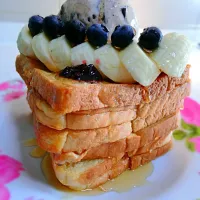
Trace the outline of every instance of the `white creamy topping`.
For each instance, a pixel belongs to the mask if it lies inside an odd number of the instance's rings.
[[[133,26],[133,27],[136,31],[138,34],[138,24],[132,7],[129,2],[129,0],[67,0],[63,5],[59,14],[61,17],[63,21],[68,21],[72,19],[78,19],[88,26],[89,26],[95,23],[101,23],[105,25],[108,29],[110,33],[110,35],[112,34],[116,26],[120,25],[124,25],[127,24]]]

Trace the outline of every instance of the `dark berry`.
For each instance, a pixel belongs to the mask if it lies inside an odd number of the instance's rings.
[[[77,45],[83,43],[85,41],[86,33],[86,27],[83,23],[78,20],[71,20],[73,21],[66,22],[65,27],[65,33],[66,37],[72,44]]]
[[[144,29],[143,33],[141,33],[139,40],[139,41],[138,45],[139,44],[141,48],[148,50],[152,50],[156,49],[159,45],[161,41],[163,36],[161,30],[156,27],[150,27],[145,29]]]
[[[135,35],[135,33],[132,26],[128,25],[125,25],[121,26],[117,26],[111,37],[112,43],[113,46],[119,48],[121,48],[122,49],[127,47],[132,41]]]
[[[50,39],[54,39],[59,37],[63,35],[64,35],[64,24],[60,17],[55,15],[50,15],[52,16],[49,16],[44,19],[43,28],[43,29],[45,33]]]
[[[91,64],[89,65],[84,64],[74,67],[66,67],[60,74],[60,76],[71,79],[82,81],[87,81],[91,82],[98,81],[102,81],[102,77],[98,70],[94,67],[95,66]]]
[[[29,20],[28,26],[32,36],[34,37],[36,35],[42,32],[43,28],[43,22],[44,18],[38,15],[34,15],[36,16],[32,16]]]
[[[106,44],[107,44],[108,36],[108,32],[109,32],[107,28],[104,25],[100,24],[94,24],[88,28],[87,33],[87,37],[90,44],[96,47],[100,47]]]

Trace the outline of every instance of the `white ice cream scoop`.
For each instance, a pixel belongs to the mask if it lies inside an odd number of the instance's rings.
[[[95,23],[99,23],[103,24],[109,29],[110,35],[112,34],[114,30],[117,25],[123,25],[128,24],[132,26],[136,31],[138,34],[138,25],[136,17],[132,7],[128,0],[67,0],[63,5],[59,14],[61,17],[63,21],[68,21],[72,19],[78,19],[88,26],[89,26]]]

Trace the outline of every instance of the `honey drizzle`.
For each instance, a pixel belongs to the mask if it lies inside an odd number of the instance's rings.
[[[133,188],[138,186],[142,186],[148,183],[147,178],[152,174],[153,170],[153,165],[150,163],[146,165],[141,167],[134,171],[128,170],[115,179],[108,182],[98,188],[92,190],[80,191],[73,191],[71,190],[67,187],[63,185],[58,181],[56,177],[52,166],[51,159],[49,155],[46,155],[43,159],[41,164],[41,168],[46,179],[48,183],[58,190],[64,192],[66,192],[66,198],[70,198],[68,197],[73,195],[78,196],[94,196],[103,194],[106,192],[115,192],[120,193],[125,192]]]
[[[39,147],[35,147],[30,153],[30,157],[31,156],[34,158],[43,158],[45,155],[46,153],[47,152]]]
[[[27,147],[37,146],[37,142],[35,138],[33,138],[28,140],[27,140],[23,142],[23,144],[26,148]]]
[[[103,185],[97,188],[92,190],[80,191],[76,191],[72,190],[65,186],[60,183],[56,177],[53,169],[52,164],[51,158],[49,154],[46,154],[46,151],[45,151],[39,147],[37,145],[36,139],[30,139],[24,142],[24,146],[28,147],[37,146],[30,152],[30,156],[34,158],[43,158],[41,162],[41,168],[44,175],[48,183],[56,189],[60,191],[65,192],[65,197],[64,195],[63,200],[68,199],[71,197],[78,196],[94,196],[103,194],[106,192],[114,192],[121,193],[130,190],[135,187],[142,186],[148,183],[147,178],[152,174],[153,170],[153,165],[150,163],[137,169],[134,171],[128,170],[119,176],[115,179],[109,181]]]

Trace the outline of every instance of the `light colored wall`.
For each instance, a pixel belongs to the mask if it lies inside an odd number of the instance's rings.
[[[194,27],[198,24],[200,24],[200,0],[131,0],[133,5],[140,24],[140,27],[144,27],[152,25],[158,26],[162,28],[174,28],[172,29],[183,28]],[[66,0],[0,0],[0,21],[11,21],[26,22],[29,17],[34,14],[39,14],[43,16],[46,16],[50,14],[57,14],[62,4]]]
[[[63,0],[0,0],[0,21],[9,21],[22,22],[26,22],[28,18],[32,15],[36,14],[40,14],[42,16],[46,16],[52,14],[57,14],[62,4]]]
[[[154,25],[158,26],[162,28],[169,28],[173,29],[182,28],[193,28],[197,26],[198,24],[200,27],[200,0],[131,0],[133,5],[141,27],[146,27],[150,25]]]

